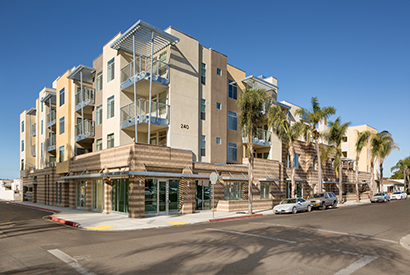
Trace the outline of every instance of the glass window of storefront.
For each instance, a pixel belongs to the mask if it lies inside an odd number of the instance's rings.
[[[244,196],[243,191],[243,182],[230,182],[226,184],[224,188],[224,199],[227,200],[243,200]]]
[[[93,210],[102,211],[104,210],[104,184],[103,180],[93,180],[92,183],[92,208]]]
[[[266,182],[261,182],[260,185],[260,199],[269,199],[270,197],[270,183]]]
[[[111,181],[112,185],[111,200],[112,204],[111,209],[113,211],[128,213],[128,192],[129,180],[127,179],[114,179]]]
[[[146,179],[145,184],[145,213],[149,214],[150,213],[155,214],[166,213],[179,212],[179,204],[180,200],[179,195],[179,180],[155,179]]]

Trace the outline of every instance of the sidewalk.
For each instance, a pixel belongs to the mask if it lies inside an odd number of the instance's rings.
[[[193,214],[179,215],[181,214],[152,216],[143,218],[128,218],[128,214],[122,213],[116,213],[106,214],[75,209],[41,204],[24,201],[25,202],[8,202],[14,204],[38,209],[55,213],[49,216],[51,220],[65,224],[89,230],[95,230],[114,231],[159,228],[178,225],[192,224],[227,220],[254,217],[266,215],[273,215],[272,209],[262,210],[256,210],[252,216],[244,212],[214,212],[214,218],[211,210],[198,211]],[[343,207],[353,205],[362,205],[370,203],[370,200],[362,200],[361,204],[353,201],[338,205],[338,207]]]

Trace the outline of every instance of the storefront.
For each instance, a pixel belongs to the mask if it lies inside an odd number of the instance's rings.
[[[145,179],[145,214],[166,214],[177,213],[179,212],[180,192],[179,183],[180,181],[176,179]]]

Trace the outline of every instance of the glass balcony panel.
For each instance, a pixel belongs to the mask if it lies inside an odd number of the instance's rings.
[[[85,119],[84,120],[76,125],[75,126],[75,136],[76,142],[86,139],[90,138],[94,138],[95,132],[95,122],[91,120]]]
[[[31,134],[32,136],[36,136],[36,123],[35,123],[31,125]]]
[[[52,110],[51,112],[47,114],[47,127],[49,127],[55,125],[56,121],[56,110]]]
[[[76,111],[77,111],[83,107],[88,106],[93,106],[95,102],[94,100],[95,90],[94,88],[90,87],[83,87],[83,89],[77,93],[76,93],[75,97],[75,101]]]

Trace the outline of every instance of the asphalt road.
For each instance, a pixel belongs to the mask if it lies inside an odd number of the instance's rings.
[[[410,234],[410,199],[381,204],[371,204],[285,215],[276,215],[222,222],[132,231],[111,232],[88,231],[57,224],[41,218],[51,213],[0,202],[0,274],[180,274],[397,274],[410,274],[410,251],[402,247],[399,242],[403,236]]]

